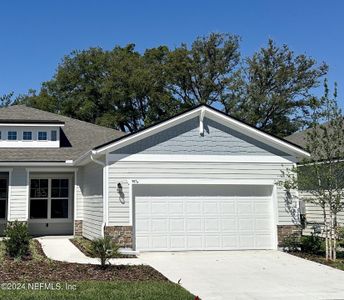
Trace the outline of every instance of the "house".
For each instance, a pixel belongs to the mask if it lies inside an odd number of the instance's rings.
[[[0,109],[0,196],[0,215],[2,227],[8,221],[17,220],[27,222],[31,235],[81,235],[89,239],[108,234],[116,238],[121,245],[141,251],[172,250],[276,249],[279,239],[296,229],[298,220],[298,203],[295,198],[277,185],[281,172],[309,154],[299,146],[259,130],[208,106],[201,105],[167,120],[134,133],[126,135],[118,131],[24,106],[16,105]]]
[[[309,201],[311,199],[315,196],[300,187],[299,190],[299,196],[300,212],[304,220],[302,234],[305,235],[310,235],[314,233],[323,234],[324,226],[324,217],[322,208],[318,205]],[[307,129],[302,131],[295,133],[285,138],[287,140],[303,148],[306,148],[307,140],[307,134],[313,129]],[[338,217],[337,221],[340,226],[344,226],[344,212],[342,211],[338,213]],[[328,128],[328,124],[323,125]],[[305,200],[308,199],[308,201]]]

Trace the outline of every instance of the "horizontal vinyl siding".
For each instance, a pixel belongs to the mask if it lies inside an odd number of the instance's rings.
[[[281,169],[292,166],[287,164],[282,165],[273,163],[225,163],[203,162],[123,162],[119,161],[110,165],[109,170],[109,221],[110,225],[128,225],[130,220],[129,217],[129,188],[127,180],[142,179],[154,179],[158,181],[160,179],[213,179],[224,180],[229,179],[242,180],[254,180],[258,179],[275,180],[277,181],[281,175]],[[278,207],[278,224],[284,225],[293,224],[293,219],[290,212],[285,205],[286,198],[282,188],[277,187]],[[117,191],[117,183],[122,183],[124,198],[120,197]],[[295,202],[290,205],[295,208]]]
[[[305,234],[309,234],[313,231],[312,227],[316,224],[323,224],[324,222],[323,212],[322,208],[318,205],[315,204],[308,201],[305,201],[305,206],[306,222],[308,223],[304,231]],[[338,212],[338,222],[340,226],[344,226],[344,212],[340,212],[339,214]],[[305,200],[309,200],[313,196],[311,194],[303,192],[300,192],[300,198]],[[329,213],[329,211],[327,208],[326,212]]]
[[[11,187],[10,186],[9,201],[10,202],[9,213],[10,213],[9,218],[10,221],[18,220],[22,221],[26,221],[28,216],[27,207],[28,198],[27,179],[27,170],[23,167],[15,167],[12,172]]]
[[[91,239],[98,238],[102,236],[103,213],[103,168],[101,165],[94,163],[90,163],[84,166],[79,170],[80,174],[80,178],[82,182],[81,186],[82,202],[82,206],[83,210],[82,214],[83,220],[83,234],[86,238]]]

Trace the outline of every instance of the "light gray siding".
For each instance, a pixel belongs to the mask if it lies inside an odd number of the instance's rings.
[[[315,226],[318,224],[322,227],[323,223],[324,225],[323,211],[321,207],[315,204],[308,201],[305,201],[305,212],[307,225],[303,232],[304,234],[308,235],[314,232],[313,226]],[[338,220],[337,220],[340,226],[344,226],[344,212],[340,212],[338,215]],[[302,192],[299,193],[301,199],[308,199],[312,198],[312,195],[308,193]],[[329,213],[329,211],[327,208],[326,212]]]
[[[83,199],[83,235],[89,239],[93,239],[102,236],[103,216],[103,167],[100,165],[92,162],[80,168],[78,172],[82,179],[81,191]]]
[[[289,156],[282,152],[221,124],[207,118],[204,119],[204,135],[200,135],[199,130],[199,118],[194,118],[180,124],[137,142],[117,150],[112,153],[117,154],[132,154],[136,153],[145,154],[172,154],[217,155],[269,155],[273,154],[281,156]]]
[[[229,180],[233,179],[238,180],[255,180],[262,179],[276,181],[281,177],[281,170],[292,166],[292,164],[266,163],[235,163],[223,162],[219,163],[213,162],[140,162],[118,161],[111,164],[109,168],[109,194],[108,198],[109,206],[109,225],[128,225],[130,221],[130,211],[129,186],[127,180],[154,179],[158,181],[161,179],[186,179],[201,180],[208,179]],[[296,205],[296,199],[288,199],[284,191],[278,186],[277,190],[278,208],[278,224],[283,225],[294,224]],[[123,195],[119,195],[117,191],[117,185],[120,181],[123,187]]]
[[[20,221],[26,221],[28,216],[28,210],[27,212],[28,202],[28,198],[27,177],[27,173],[26,168],[22,167],[14,167],[12,173],[11,184],[9,192],[9,221],[19,220]]]

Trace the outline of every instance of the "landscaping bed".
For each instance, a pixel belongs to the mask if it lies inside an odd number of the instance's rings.
[[[96,258],[95,257],[91,250],[91,241],[85,238],[79,237],[75,238],[69,240],[85,255],[92,258]],[[136,258],[136,256],[134,255],[130,255],[122,254],[118,252],[114,252],[112,256],[112,258]]]
[[[191,299],[195,297],[179,285],[171,282],[160,273],[151,267],[143,265],[135,266],[120,265],[108,266],[105,269],[98,265],[67,263],[51,260],[46,257],[39,242],[35,240],[30,240],[30,254],[22,259],[12,259],[6,256],[3,242],[0,242],[0,299],[93,299],[119,299],[123,300],[130,299],[151,300],[170,299],[174,300]],[[44,284],[44,288],[34,289],[30,288],[35,283]],[[58,284],[62,289],[55,288]]]
[[[315,254],[300,252],[290,252],[288,253],[308,260],[322,264],[338,269],[343,270],[344,272],[344,252],[341,252],[337,253],[338,257],[336,261],[327,261],[324,256],[324,254]]]

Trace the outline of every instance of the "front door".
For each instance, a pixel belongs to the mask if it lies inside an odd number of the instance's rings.
[[[72,176],[68,175],[50,176],[39,176],[35,175],[30,177],[30,192],[29,215],[29,230],[31,235],[52,235],[73,234],[73,219],[72,204],[73,200],[72,195]]]

